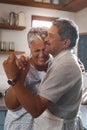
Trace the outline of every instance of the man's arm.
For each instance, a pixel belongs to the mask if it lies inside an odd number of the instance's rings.
[[[52,102],[43,97],[42,97],[38,95],[37,96],[32,93],[28,90],[27,91],[27,87],[26,89],[23,84],[22,85],[19,81],[15,84],[14,88],[17,98],[21,105],[30,113],[31,113],[31,115],[35,118],[39,116],[40,114],[41,116],[41,112],[42,114],[44,110],[48,108],[48,105],[49,107],[52,103]]]

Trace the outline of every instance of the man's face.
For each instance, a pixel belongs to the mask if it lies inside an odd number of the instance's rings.
[[[48,35],[45,40],[46,42],[47,40],[46,47],[46,51],[47,51],[55,57],[58,53],[64,49],[64,41],[62,40],[61,39],[60,35],[58,33],[58,28],[57,27],[53,25],[54,26],[50,26],[52,27],[48,30]]]

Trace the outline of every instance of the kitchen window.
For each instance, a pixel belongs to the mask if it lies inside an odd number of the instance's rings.
[[[34,27],[48,27],[48,28],[52,25],[52,21],[57,18],[53,17],[48,17],[42,16],[32,15],[32,19],[31,26]]]

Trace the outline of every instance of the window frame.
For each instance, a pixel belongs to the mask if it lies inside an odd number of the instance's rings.
[[[32,26],[32,21],[35,20],[48,21],[52,22],[54,20],[59,17],[51,17],[47,16],[49,17],[45,16],[32,15],[31,18],[31,28]]]

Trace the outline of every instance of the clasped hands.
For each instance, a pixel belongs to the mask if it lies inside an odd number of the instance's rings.
[[[3,67],[5,72],[8,79],[16,79],[22,82],[24,82],[25,79],[30,67],[29,58],[24,56],[22,56],[19,58],[16,57],[15,54],[11,54],[3,63]]]

